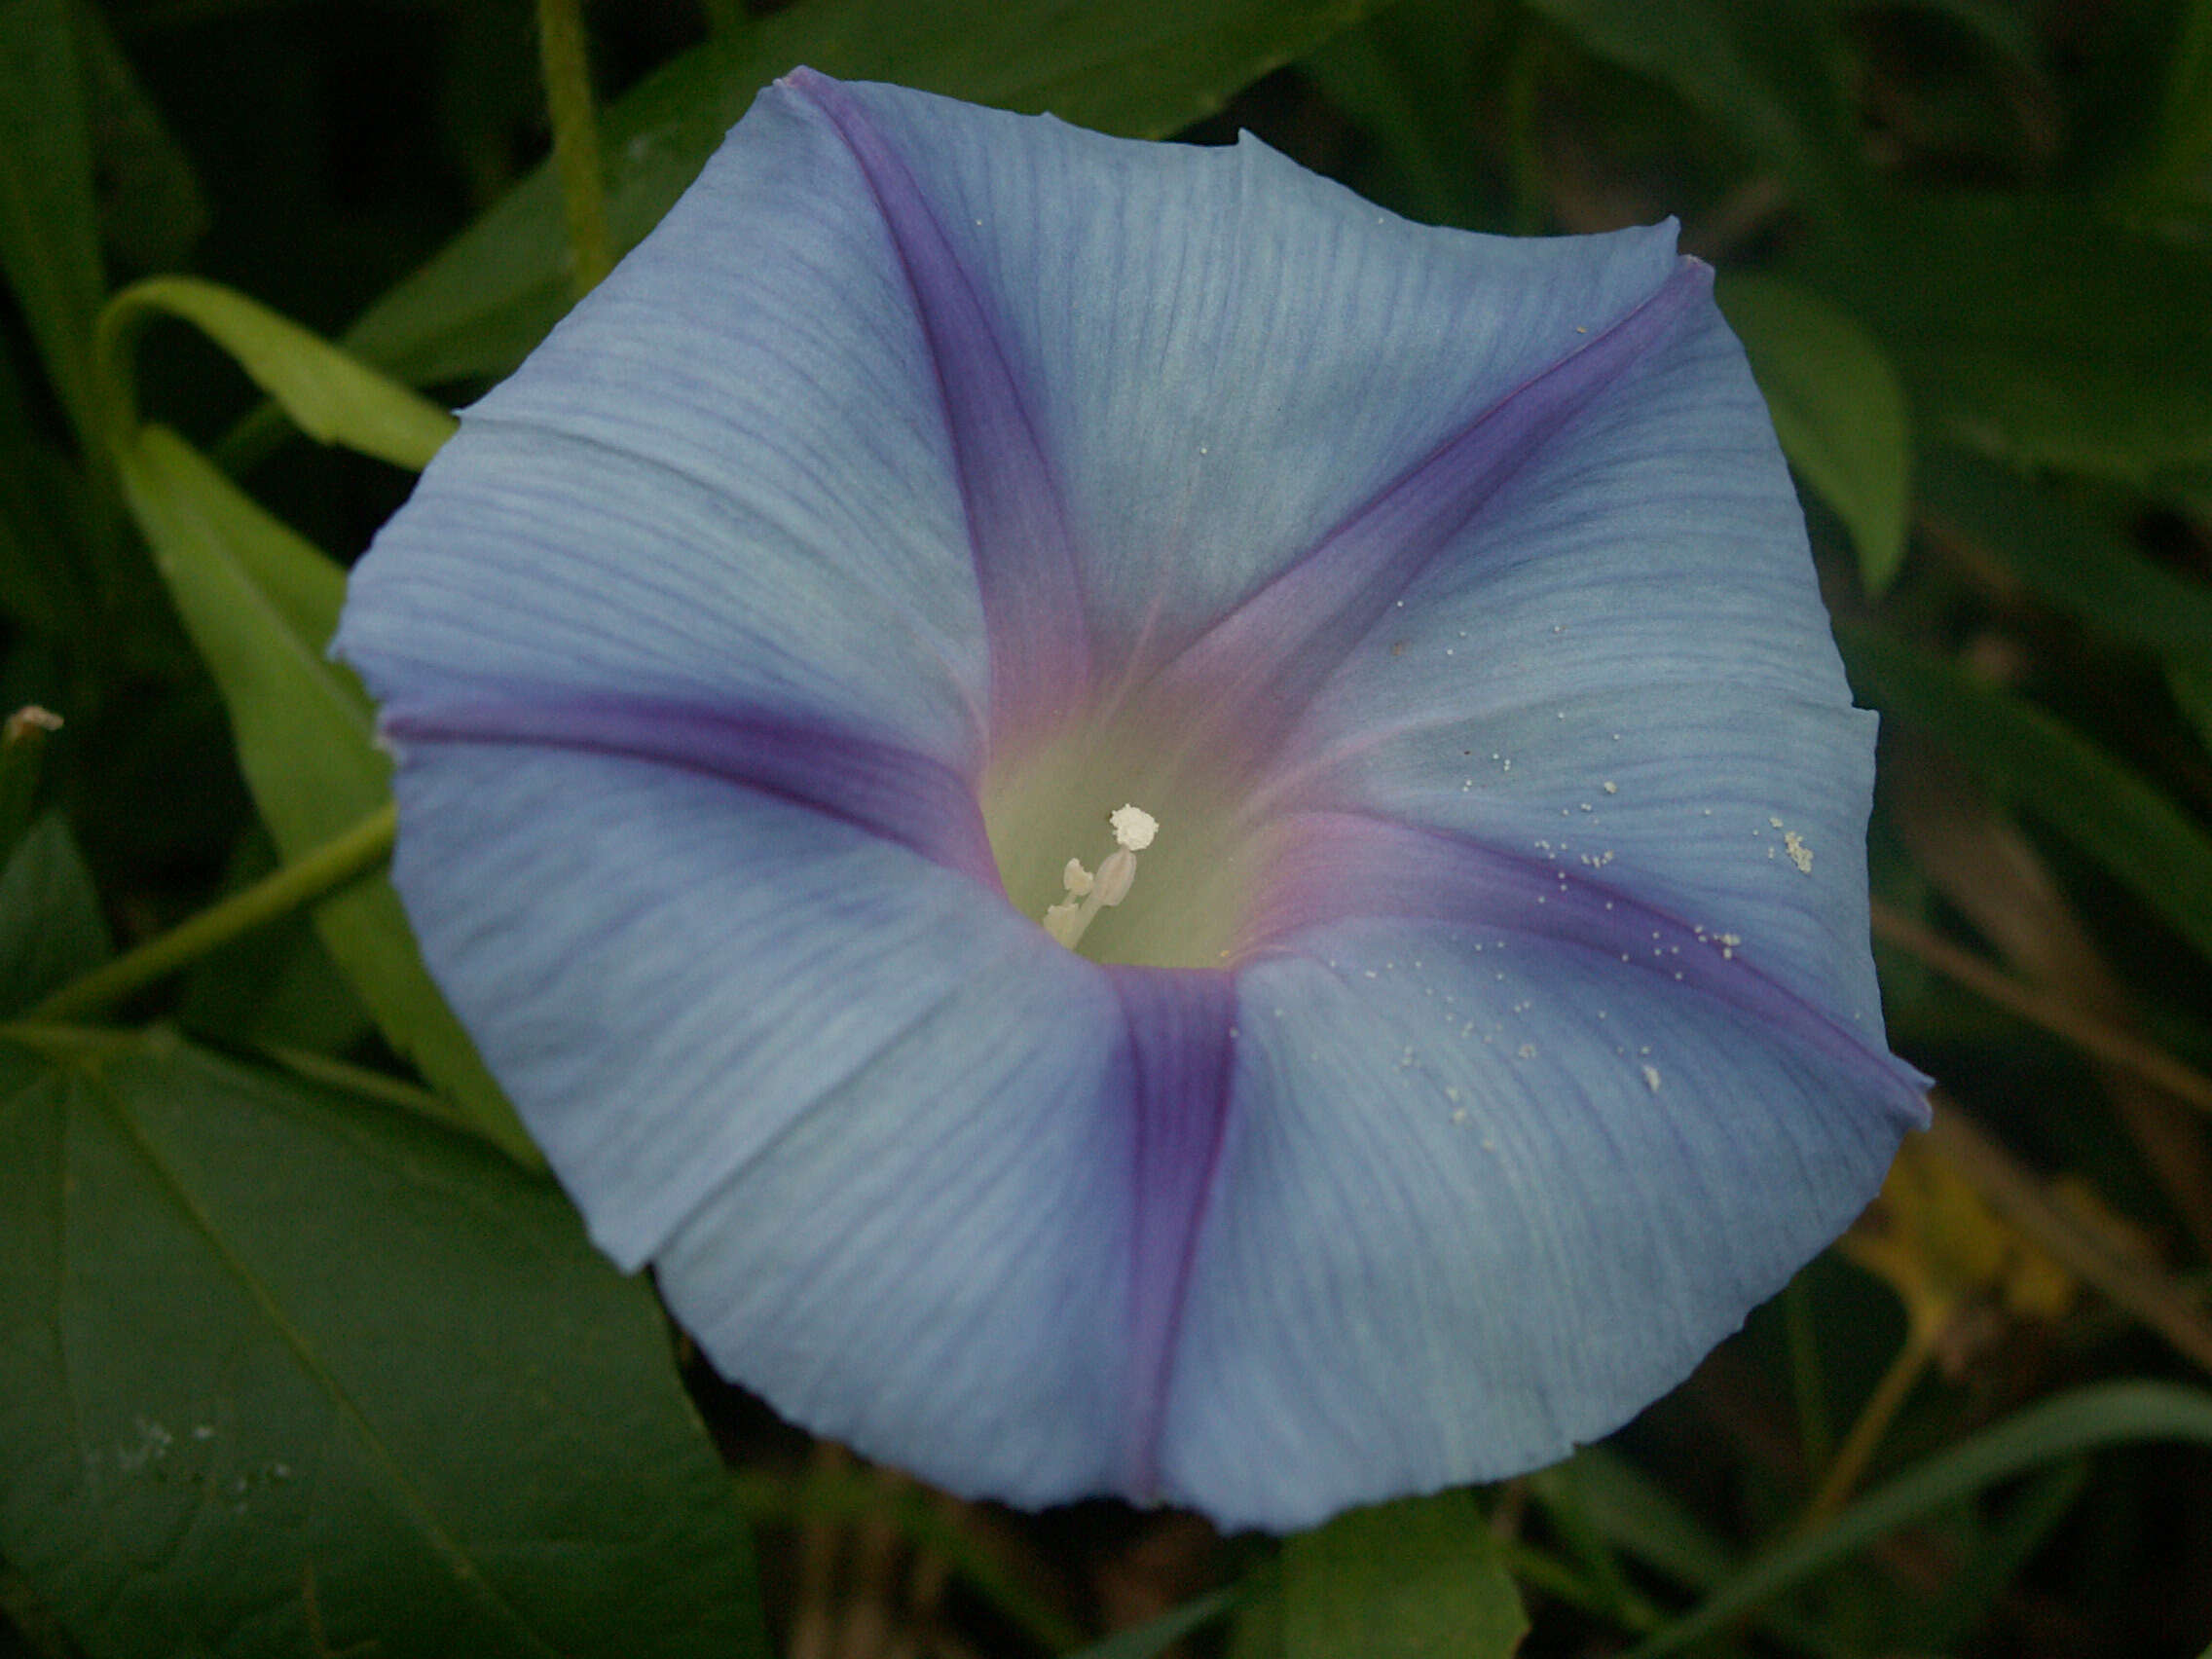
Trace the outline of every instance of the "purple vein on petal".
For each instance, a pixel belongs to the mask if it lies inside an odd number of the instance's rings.
[[[1270,903],[1253,921],[1241,957],[1296,947],[1296,935],[1347,918],[1393,917],[1544,940],[1652,973],[1696,994],[1751,1016],[1777,1034],[1867,1079],[1872,1093],[1904,1124],[1925,1128],[1927,1078],[1889,1053],[1883,1044],[1790,991],[1758,968],[1753,947],[1682,920],[1603,879],[1448,831],[1397,824],[1357,813],[1310,812],[1280,820],[1285,843],[1270,875]]]
[[[387,707],[380,729],[397,745],[431,742],[511,744],[610,755],[680,767],[808,808],[896,843],[999,890],[999,879],[971,784],[956,770],[912,750],[763,711],[726,711],[675,701],[549,695],[445,701],[430,709]]]
[[[1179,704],[1238,711],[1276,730],[1287,725],[1356,643],[1508,479],[1636,361],[1665,341],[1711,286],[1712,269],[1686,257],[1658,290],[1603,331],[1495,402],[1339,524],[1311,552],[1242,602],[1183,651],[1162,673],[1157,685]]]
[[[1219,971],[1115,967],[1105,970],[1123,1010],[1128,1087],[1108,1096],[1132,1103],[1132,1199],[1130,1399],[1121,1475],[1123,1492],[1144,1502],[1157,1494],[1159,1447],[1186,1291],[1228,1124],[1233,1069],[1236,993],[1233,975]]]
[[[972,541],[972,553],[990,643],[992,733],[1001,742],[1047,726],[1071,710],[1088,686],[1091,664],[1077,565],[1064,512],[1036,430],[990,315],[907,167],[844,87],[810,70],[798,69],[782,83],[822,110],[853,155],[875,199],[910,286],[940,382]]]

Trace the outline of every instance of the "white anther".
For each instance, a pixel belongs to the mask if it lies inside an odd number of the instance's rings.
[[[1087,895],[1092,890],[1094,877],[1085,867],[1079,859],[1071,858],[1066,864],[1063,873],[1063,883],[1068,894],[1079,899]]]

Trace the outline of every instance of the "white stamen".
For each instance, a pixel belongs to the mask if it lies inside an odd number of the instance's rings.
[[[1150,846],[1158,833],[1158,822],[1147,812],[1129,803],[1110,814],[1109,822],[1118,844],[1093,873],[1086,869],[1079,859],[1070,858],[1062,872],[1067,899],[1049,907],[1043,919],[1044,928],[1059,942],[1073,950],[1101,907],[1119,906],[1128,896],[1136,871],[1136,853]]]

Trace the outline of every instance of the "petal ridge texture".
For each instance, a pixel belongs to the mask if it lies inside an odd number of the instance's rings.
[[[356,570],[336,649],[365,676],[399,761],[396,879],[431,968],[608,1253],[657,1281],[707,1355],[795,1420],[961,1493],[1039,1505],[1100,1493],[1195,1506],[1227,1526],[1303,1528],[1351,1504],[1525,1471],[1611,1430],[1674,1383],[1870,1199],[1927,1085],[1887,1050],[1865,926],[1874,718],[1850,707],[1788,477],[1742,354],[1669,225],[1592,238],[1514,240],[1408,225],[1266,150],[1144,144],[801,70],[765,92],[669,218],[461,425]],[[1031,874],[1108,853],[1107,814],[1129,803],[1160,820],[1126,897],[1070,950],[1045,932]]]

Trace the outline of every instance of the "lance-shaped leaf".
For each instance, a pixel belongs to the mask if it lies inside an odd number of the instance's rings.
[[[387,798],[389,759],[374,747],[370,708],[353,675],[322,654],[341,605],[345,574],[320,552],[270,515],[167,428],[147,425],[117,448],[126,492],[188,631],[223,692],[248,789],[281,852],[300,858],[382,808]],[[362,880],[321,902],[314,915],[323,940],[393,1044],[459,1103],[482,1132],[515,1157],[535,1163],[535,1149],[423,969],[410,929],[388,883],[380,876]]]

